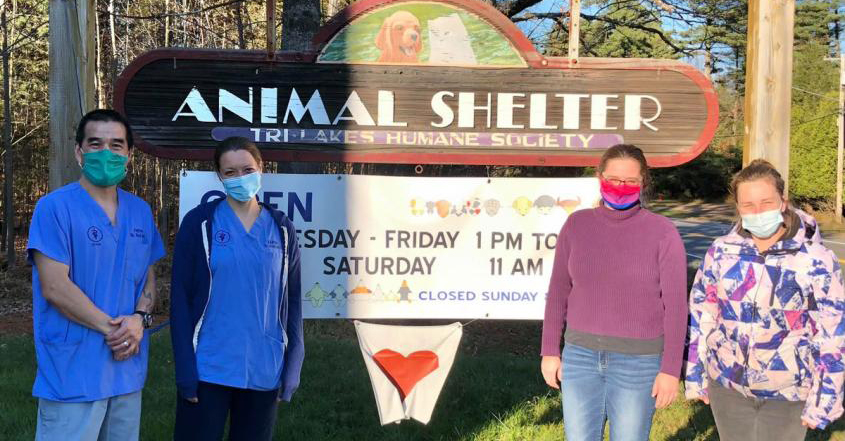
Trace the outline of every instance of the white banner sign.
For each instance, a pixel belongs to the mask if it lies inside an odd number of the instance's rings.
[[[568,215],[575,210],[594,207],[599,199],[598,182],[593,178],[464,178],[394,177],[350,175],[300,175],[264,174],[259,199],[284,211],[295,223],[302,256],[303,313],[305,318],[441,318],[542,319],[558,233]],[[222,185],[214,172],[183,171],[180,181],[180,219],[199,203],[223,196]]]

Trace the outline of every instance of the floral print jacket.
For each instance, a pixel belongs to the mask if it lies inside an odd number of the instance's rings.
[[[739,234],[736,226],[731,233],[716,239],[707,252],[696,275],[690,297],[689,347],[686,369],[685,387],[687,399],[706,396],[708,381],[715,381],[748,397],[806,402],[802,418],[822,429],[842,415],[845,338],[845,296],[841,269],[837,256],[823,245],[814,218],[795,208],[802,225],[792,238],[781,240],[764,253],[759,253],[752,240]]]

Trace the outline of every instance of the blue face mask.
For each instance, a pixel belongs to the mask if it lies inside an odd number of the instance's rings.
[[[227,194],[237,200],[243,202],[247,201],[255,197],[261,187],[261,174],[258,172],[254,172],[249,174],[238,177],[226,179],[222,181],[224,187]]]
[[[778,229],[782,225],[784,221],[783,215],[780,208],[755,214],[741,215],[742,223],[742,227],[754,236],[758,238],[765,239],[771,237]]]

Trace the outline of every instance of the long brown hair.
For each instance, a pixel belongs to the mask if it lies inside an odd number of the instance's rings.
[[[640,166],[640,173],[642,182],[640,198],[643,205],[647,201],[651,183],[651,177],[650,172],[645,155],[641,149],[631,144],[617,144],[607,149],[602,156],[596,172],[598,172],[600,176],[604,171],[609,161],[614,159],[625,158],[629,158],[638,162]]]
[[[783,201],[785,193],[785,182],[779,171],[769,162],[763,159],[755,159],[733,176],[730,185],[730,193],[735,205],[737,209],[737,222],[740,227],[738,230],[741,235],[746,235],[745,230],[741,226],[741,219],[738,214],[738,205],[737,194],[738,186],[743,183],[760,180],[767,180],[774,186]],[[786,232],[783,237],[788,238],[794,236],[800,225],[800,220],[797,214],[792,210],[787,201],[787,208],[784,213],[784,223],[786,228]]]

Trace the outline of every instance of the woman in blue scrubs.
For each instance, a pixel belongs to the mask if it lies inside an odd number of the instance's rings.
[[[299,251],[294,226],[285,214],[257,200],[256,196],[260,188],[262,168],[261,155],[255,144],[245,138],[233,137],[221,142],[215,152],[215,168],[228,197],[201,204],[190,211],[182,221],[176,240],[173,262],[171,296],[171,325],[178,394],[174,440],[221,440],[229,418],[229,440],[271,440],[278,400],[289,401],[298,384],[303,357]]]

